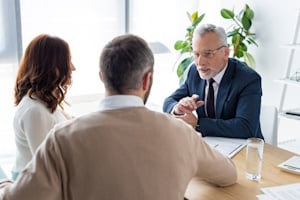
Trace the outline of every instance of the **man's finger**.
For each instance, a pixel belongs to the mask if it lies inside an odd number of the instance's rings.
[[[189,108],[190,107],[180,106],[180,108],[179,108],[181,112],[186,113],[192,113],[193,109]]]
[[[195,94],[193,94],[191,98],[196,101],[199,97],[199,95]]]
[[[203,101],[198,101],[196,102],[197,108],[202,106],[206,103]]]

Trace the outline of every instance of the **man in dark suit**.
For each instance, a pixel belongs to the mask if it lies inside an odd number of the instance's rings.
[[[211,24],[205,24],[197,27],[194,33],[192,45],[193,49],[194,63],[190,68],[186,81],[175,92],[165,99],[162,111],[170,113],[183,120],[194,127],[204,136],[215,136],[237,138],[243,138],[256,137],[263,138],[259,122],[262,92],[261,83],[261,77],[252,69],[243,63],[233,58],[229,58],[230,51],[227,42],[226,34],[224,29]]]

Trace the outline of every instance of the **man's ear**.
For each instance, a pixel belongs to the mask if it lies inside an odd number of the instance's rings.
[[[143,79],[143,83],[142,87],[143,85],[143,90],[144,90],[148,91],[151,86],[152,82],[152,80],[153,72],[148,72],[144,75]]]
[[[229,46],[224,47],[225,49],[225,56],[228,57],[230,53],[230,51]]]
[[[101,71],[99,71],[99,76],[101,81],[103,82],[103,75]]]

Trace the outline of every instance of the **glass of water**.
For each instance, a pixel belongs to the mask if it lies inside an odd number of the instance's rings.
[[[257,181],[260,180],[261,176],[261,172],[262,166],[263,156],[264,140],[259,138],[249,138],[247,139],[246,154],[246,178],[248,179]]]

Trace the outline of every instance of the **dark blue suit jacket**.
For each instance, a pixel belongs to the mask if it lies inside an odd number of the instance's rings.
[[[208,118],[205,113],[204,106],[199,107],[196,111],[198,115],[198,123],[199,127],[198,129],[202,134],[202,136],[213,136],[237,138],[243,138],[256,137],[263,138],[260,126],[260,114],[262,90],[261,85],[261,78],[258,73],[238,60],[233,58],[229,58],[228,66],[220,83],[216,101],[216,119]],[[163,111],[170,113],[175,105],[176,105],[181,98],[195,94],[199,94],[199,100],[204,100],[205,96],[205,91],[206,81],[200,77],[195,65],[190,68],[186,82],[172,94],[164,100]]]

